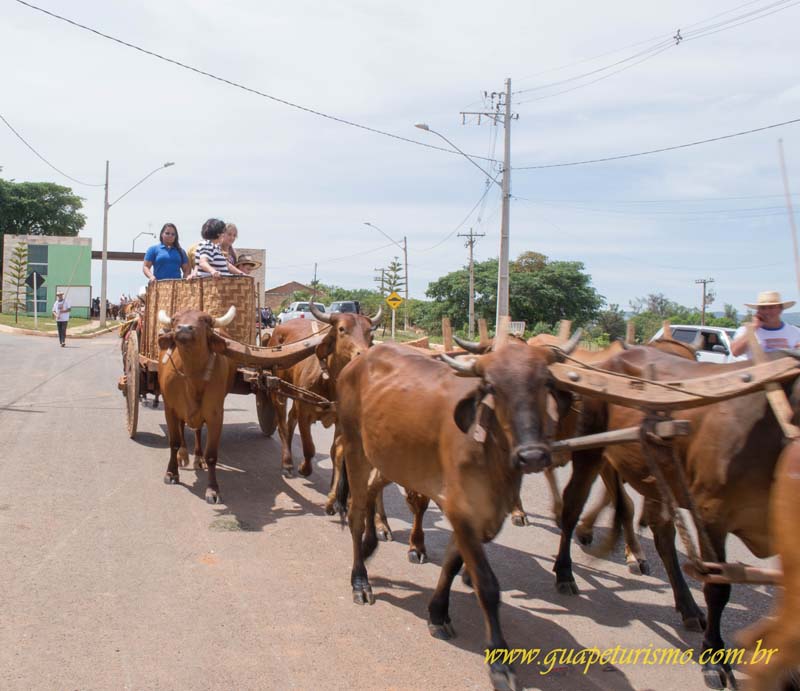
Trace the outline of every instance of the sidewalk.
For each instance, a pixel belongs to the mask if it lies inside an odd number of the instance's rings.
[[[68,327],[67,338],[91,338],[108,333],[120,327],[124,322],[109,322],[106,328],[90,333],[86,333],[98,328],[100,324],[99,320],[93,320],[89,322],[75,327]],[[0,333],[9,333],[21,335],[30,335],[48,337],[57,337],[57,331],[50,331],[46,332],[0,324]]]

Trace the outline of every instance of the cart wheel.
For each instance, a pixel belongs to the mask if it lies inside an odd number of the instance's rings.
[[[266,436],[271,436],[274,432],[277,426],[277,422],[275,410],[270,397],[265,390],[258,389],[256,392],[256,405],[259,424],[262,431]]]
[[[130,337],[126,339],[125,363],[126,385],[126,403],[127,425],[128,434],[131,439],[135,438],[138,422],[139,401],[140,385],[140,375],[139,352],[138,343],[136,337]]]

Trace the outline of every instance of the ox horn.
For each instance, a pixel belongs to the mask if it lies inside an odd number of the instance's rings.
[[[331,323],[331,315],[319,311],[316,307],[314,303],[316,293],[311,295],[311,299],[309,302],[309,308],[311,313],[317,321],[323,322],[329,324]]]
[[[582,335],[582,328],[577,328],[572,337],[567,341],[561,349],[564,353],[568,355],[572,353],[577,347],[581,339]]]
[[[455,335],[452,336],[455,343],[467,352],[480,355],[485,353],[491,346],[491,342],[485,343],[476,342],[462,339]]]
[[[236,315],[236,306],[231,306],[226,313],[226,314],[221,317],[215,318],[213,320],[213,327],[215,328],[224,327],[228,325],[232,322]]]
[[[382,315],[382,306],[379,306],[378,312],[372,317],[369,317],[371,323],[373,327],[377,327],[380,323]]]
[[[473,360],[468,364],[455,359],[442,352],[439,357],[444,362],[447,364],[458,373],[470,376],[479,376],[475,370],[475,360]]]
[[[171,318],[167,314],[163,309],[158,311],[158,322],[163,325],[167,326],[171,326],[172,322]]]

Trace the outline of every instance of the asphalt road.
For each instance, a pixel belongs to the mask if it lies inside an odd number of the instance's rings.
[[[481,614],[472,592],[456,579],[450,612],[458,635],[451,643],[431,639],[426,628],[427,603],[436,582],[449,527],[437,509],[429,510],[425,532],[432,563],[412,566],[405,557],[410,517],[397,487],[386,491],[395,542],[382,544],[368,566],[377,602],[372,608],[352,604],[349,581],[351,554],[349,533],[322,511],[330,476],[330,431],[316,426],[317,459],[311,479],[280,477],[280,442],[259,433],[253,396],[228,397],[219,476],[223,505],[205,504],[203,472],[182,470],[182,485],[168,486],[161,481],[168,459],[163,410],[141,408],[137,440],[127,439],[122,398],[115,385],[122,366],[116,336],[70,342],[61,350],[54,339],[0,334],[0,680],[3,689],[488,689]],[[551,570],[558,540],[543,479],[527,477],[522,495],[532,525],[520,529],[508,524],[487,552],[503,589],[502,622],[510,646],[542,649],[540,663],[517,667],[524,688],[597,690],[705,689],[696,665],[592,667],[586,674],[575,666],[545,674],[544,655],[555,648],[698,648],[701,634],[683,632],[649,532],[642,539],[654,571],[651,577],[634,576],[625,569],[621,548],[608,560],[596,560],[576,544],[573,553],[580,597],[557,596]],[[736,587],[723,624],[726,640],[733,646],[733,632],[767,612],[773,593],[764,587]],[[759,564],[734,538],[729,558]],[[703,604],[701,591],[692,583],[696,599]],[[295,437],[295,459],[301,446]]]

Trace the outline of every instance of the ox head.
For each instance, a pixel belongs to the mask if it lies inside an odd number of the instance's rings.
[[[350,313],[338,313],[328,314],[320,311],[315,307],[312,296],[309,306],[314,317],[319,321],[330,324],[331,328],[325,339],[317,348],[317,357],[322,360],[332,355],[336,359],[345,364],[371,347],[373,343],[373,333],[380,323],[382,314],[381,307],[375,316],[369,317],[363,315]]]
[[[559,358],[558,352],[550,348],[529,346],[517,339],[510,339],[498,350],[494,350],[468,362],[453,359],[444,354],[440,357],[461,375],[479,378],[480,382],[477,388],[457,404],[454,413],[455,422],[460,429],[482,444],[492,433],[501,447],[507,449],[511,467],[526,472],[538,472],[551,465],[550,440],[552,428],[548,421],[555,415],[553,403],[554,399],[560,403],[566,395],[556,389],[548,367]],[[569,352],[577,346],[579,333],[561,350]]]
[[[220,354],[225,353],[227,345],[226,340],[214,332],[214,328],[221,328],[231,323],[236,314],[236,308],[232,305],[224,316],[217,318],[196,309],[189,309],[181,310],[171,317],[163,310],[158,311],[158,322],[169,329],[159,336],[159,347],[165,349],[176,346],[189,349],[206,349]]]

